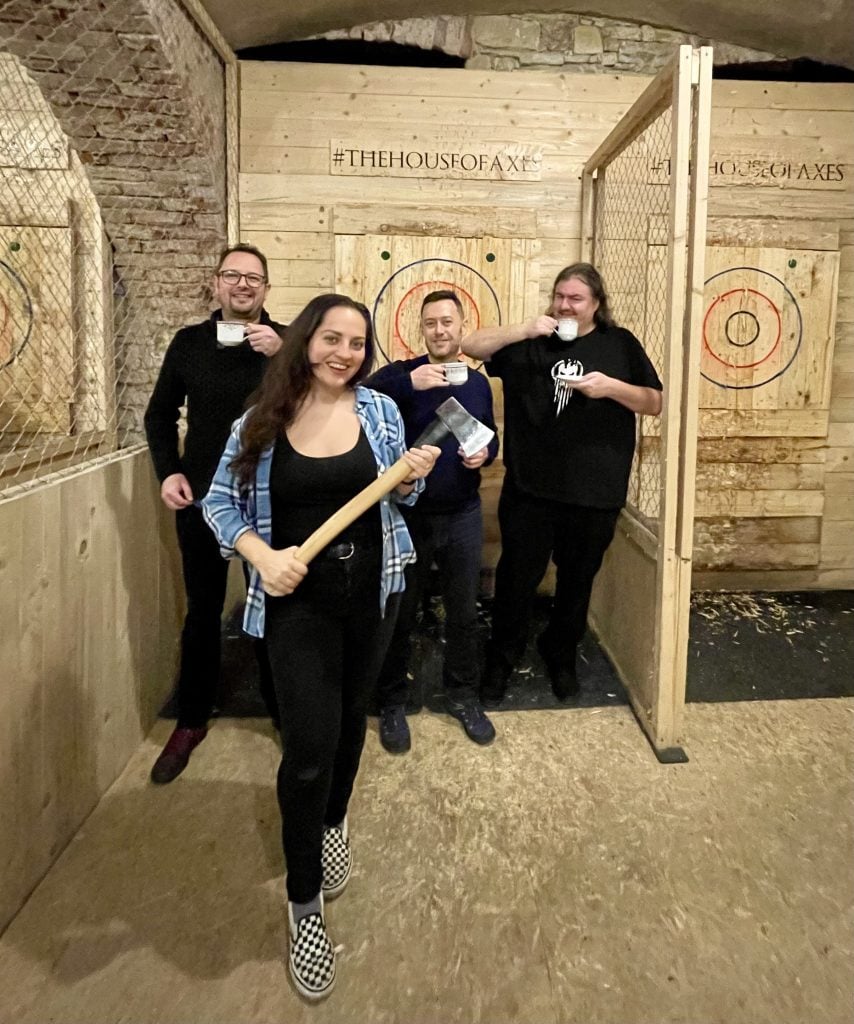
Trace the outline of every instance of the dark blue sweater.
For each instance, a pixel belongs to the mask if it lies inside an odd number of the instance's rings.
[[[410,376],[414,369],[428,362],[428,356],[424,355],[413,359],[397,361],[379,369],[364,382],[368,386],[390,397],[399,406],[405,426],[407,445],[411,446],[427,426],[434,420],[437,407],[449,397],[454,397],[470,413],[483,424],[496,431],[493,414],[491,389],[487,380],[481,373],[470,371],[466,384],[420,390],[413,389]],[[452,436],[445,439],[440,446],[442,454],[426,481],[426,488],[413,511],[443,514],[463,511],[475,506],[479,501],[480,471],[466,468],[458,454],[459,442]],[[498,433],[489,444],[489,455],[484,465],[489,465],[498,454]]]

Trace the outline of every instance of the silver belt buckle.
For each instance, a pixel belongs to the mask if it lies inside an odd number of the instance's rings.
[[[349,551],[347,554],[337,555],[335,556],[337,560],[348,560],[353,556],[355,549],[355,544],[351,540],[350,542],[346,542],[349,546]],[[343,546],[343,542],[342,544],[337,546]]]

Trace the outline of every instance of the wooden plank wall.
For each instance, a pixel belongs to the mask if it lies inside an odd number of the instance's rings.
[[[462,239],[529,240],[534,265],[520,295],[512,291],[503,312],[521,320],[545,307],[552,279],[563,266],[578,258],[580,242],[580,173],[586,158],[641,92],[648,79],[608,76],[606,86],[593,76],[541,75],[398,69],[391,74],[378,68],[241,62],[241,238],[258,245],[271,259],[270,311],[287,321],[315,294],[336,287],[335,242],[343,236],[388,236],[389,251],[409,253],[405,241],[435,240],[443,254]],[[331,147],[336,140],[370,149],[390,148],[459,150],[525,146],[543,159],[539,181],[529,174],[511,179],[332,174]],[[495,512],[503,470],[500,458],[484,475],[485,540],[484,565],[495,566],[500,548]],[[500,386],[494,385],[497,409],[500,416]],[[371,306],[370,285],[361,297]]]
[[[580,213],[579,175],[585,159],[641,92],[648,78],[486,73],[454,69],[434,70],[241,62],[241,237],[252,240],[273,258],[271,308],[285,317],[297,311],[309,298],[332,285],[335,234],[531,237],[540,240],[541,301],[546,297],[554,273],[578,256]],[[334,140],[357,142],[366,149],[388,147],[460,149],[463,145],[526,146],[543,154],[540,180],[331,174],[330,147]]]
[[[272,258],[270,310],[287,321],[315,294],[337,287],[336,237],[361,236],[420,236],[424,239],[509,238],[527,241],[531,265],[526,316],[544,310],[555,273],[580,254],[580,176],[582,165],[650,81],[639,76],[488,72],[243,62],[241,66],[240,238],[257,244]],[[852,204],[854,90],[851,86],[717,82],[714,90],[709,247],[796,249],[811,252],[810,260],[838,252],[838,298],[832,287],[826,403],[820,416],[814,394],[810,408],[790,408],[791,428],[779,436],[742,409],[743,422],[734,437],[730,407],[716,396],[702,412],[695,542],[695,587],[854,587],[854,490],[850,465],[854,447],[854,223]],[[537,155],[537,171],[499,177],[431,170],[418,177],[397,167],[335,167],[333,153],[350,148],[366,150],[499,150]],[[486,564],[494,564],[499,548],[494,512],[502,469],[499,462],[485,477]],[[651,169],[651,179],[667,183],[667,167]]]
[[[143,449],[0,502],[0,672],[0,926],[2,930],[127,763],[150,728],[174,681],[182,596],[172,517],[161,505],[147,450]]]
[[[718,82],[715,87],[712,145],[713,160],[736,159],[741,172],[762,165],[765,177],[712,175],[709,209],[707,278],[724,265],[761,266],[779,278],[797,299],[803,318],[803,344],[796,360],[784,374],[761,388],[725,392],[704,382],[701,392],[701,425],[698,458],[698,497],[695,536],[695,587],[771,589],[851,588],[854,582],[854,240],[854,90],[848,85]],[[784,338],[795,332],[783,317]]]

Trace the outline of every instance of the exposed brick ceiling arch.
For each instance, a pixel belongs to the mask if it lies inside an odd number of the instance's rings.
[[[601,0],[573,5],[563,0],[457,0],[450,11],[446,0],[311,0],[303,4],[282,0],[242,0],[238,13],[232,0],[201,0],[233,49],[302,39],[315,34],[378,21],[451,14],[457,15],[542,13],[568,11],[654,25],[793,58],[805,58],[854,69],[854,21],[849,0],[813,0],[809,3],[782,3],[778,0],[721,0],[687,3],[682,0]]]
[[[199,30],[179,5],[165,11],[173,16],[168,23],[157,6],[162,0],[127,0],[111,6],[95,0],[80,0],[75,5],[44,4],[37,0],[16,0],[0,7],[0,45],[18,57],[33,77],[84,165],[101,210],[119,271],[125,280],[138,280],[144,263],[181,251],[199,252],[199,265],[186,272],[189,282],[159,283],[159,303],[197,308],[206,293],[211,257],[225,237],[224,143],[221,124],[225,111],[211,110],[199,94],[205,90],[222,92],[222,71],[212,50],[206,67],[186,41]],[[222,147],[223,159],[212,158],[212,138]],[[199,51],[209,47],[200,40]]]

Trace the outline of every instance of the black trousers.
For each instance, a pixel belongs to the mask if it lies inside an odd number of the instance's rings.
[[[221,622],[227,586],[228,562],[222,558],[217,541],[198,507],[192,506],[176,512],[176,527],[181,556],[187,603],[187,610],[182,633],[180,665],[177,687],[178,727],[197,728],[207,723],[216,701],[219,684],[221,660]],[[259,674],[259,685],[267,710],[275,720],[277,713],[275,697],[264,641],[256,641],[254,645]]]
[[[620,510],[590,508],[537,498],[521,492],[505,481],[498,510],[502,549],[496,572],[490,655],[507,669],[515,665],[525,650],[533,603],[537,587],[545,574],[551,556],[556,564],[556,588],[549,621],[545,631],[545,644],[550,656],[565,664],[574,665],[576,646],[584,635],[593,582],[613,536]]]
[[[347,559],[321,555],[310,565],[308,575],[291,596],[265,599],[265,632],[282,726],[283,755],[277,777],[277,794],[282,817],[282,839],[287,872],[287,897],[294,902],[308,902],[320,892],[322,878],[321,855],[323,826],[341,823],[346,814],[365,739],[367,706],[395,623],[399,595],[391,595],[383,618],[379,605],[380,546],[357,546]]]
[[[476,699],[480,676],[479,649],[477,627],[477,603],[480,580],[482,537],[482,514],[480,503],[467,511],[444,514],[419,513],[417,507],[403,512],[417,555],[417,561],[406,568],[406,584],[394,633],[377,684],[377,704],[379,708],[405,704],[412,695],[407,676],[410,665],[417,614],[434,561],[439,571],[441,591],[445,609],[443,681],[447,696],[458,703]],[[415,690],[420,698],[420,686]]]

